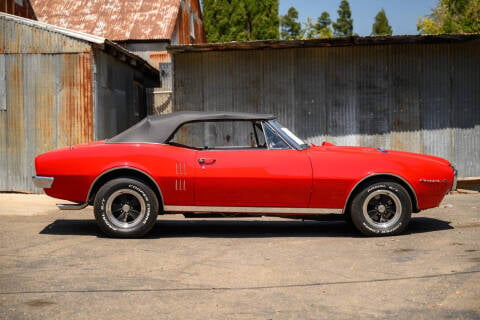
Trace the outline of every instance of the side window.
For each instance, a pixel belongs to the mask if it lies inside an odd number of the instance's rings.
[[[179,128],[169,142],[170,144],[175,145],[199,149],[239,149],[266,148],[266,145],[260,122],[244,121],[208,121],[206,122],[198,122],[186,123]]]
[[[290,149],[290,147],[274,130],[267,125],[264,125],[265,136],[267,141],[268,147],[270,149]]]
[[[262,125],[260,121],[257,121],[253,123],[254,127],[255,139],[256,137],[256,143],[259,148],[265,148],[267,147],[265,139],[265,134],[264,134]]]
[[[194,122],[190,123],[187,123],[183,125],[175,132],[174,136],[170,139],[169,144],[199,149],[204,148],[205,144],[204,143],[204,131],[205,133],[204,126],[205,122]]]

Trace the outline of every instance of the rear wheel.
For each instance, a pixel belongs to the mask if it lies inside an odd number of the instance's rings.
[[[150,187],[140,181],[128,178],[119,178],[110,181],[103,185],[99,190],[96,195],[94,203],[94,212],[97,223],[104,233],[113,237],[134,237],[141,236],[150,231],[156,222],[159,208],[157,197]]]
[[[356,228],[365,235],[381,235],[385,236],[399,234],[406,228],[410,220],[412,211],[412,204],[408,193],[403,186],[395,182],[379,181],[366,186],[363,190],[356,194],[352,201],[350,210],[352,221]]]

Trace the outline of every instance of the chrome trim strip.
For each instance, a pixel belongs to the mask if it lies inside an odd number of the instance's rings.
[[[157,200],[159,200],[159,204],[163,206],[163,196],[162,192],[157,183],[150,175],[143,171],[132,167],[126,166],[120,166],[122,167],[118,167],[112,168],[103,172],[97,176],[90,186],[85,202],[88,203],[93,187],[98,180],[106,174],[107,174],[114,171],[124,169],[129,169],[135,171],[136,171],[145,175],[154,183],[161,197],[162,198]]]
[[[374,173],[376,174],[371,174],[363,178],[355,184],[355,185],[350,191],[346,199],[345,204],[343,211],[344,212],[346,212],[346,207],[352,194],[353,190],[360,184],[367,179],[376,176],[382,175],[395,177],[401,180],[409,187],[413,194],[416,208],[418,208],[418,203],[417,196],[414,189],[413,188],[409,182],[408,182],[403,178],[395,174],[389,173]]]
[[[335,213],[342,214],[342,209],[309,208],[300,208],[278,207],[244,207],[210,206],[181,206],[165,205],[164,208],[165,211],[174,212],[195,212],[202,213],[206,212],[211,213],[217,212],[226,213],[287,213],[310,214],[316,214]]]
[[[419,182],[423,183],[432,184],[436,183],[440,183],[442,182],[438,179],[425,179],[421,178],[420,180],[419,178]],[[446,182],[445,180],[444,182]]]
[[[51,187],[54,181],[54,178],[52,177],[40,176],[33,176],[32,179],[33,184],[38,188],[47,189]]]
[[[88,203],[78,203],[74,204],[56,204],[57,207],[61,210],[79,210],[83,209],[88,206]]]

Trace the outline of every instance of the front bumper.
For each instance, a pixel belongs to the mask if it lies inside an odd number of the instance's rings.
[[[455,191],[457,188],[457,180],[458,172],[454,166],[451,166],[453,170],[454,174],[454,177],[452,186],[451,191]]]
[[[32,179],[33,182],[36,187],[44,189],[47,189],[51,187],[54,181],[54,178],[52,177],[40,176],[33,176]]]

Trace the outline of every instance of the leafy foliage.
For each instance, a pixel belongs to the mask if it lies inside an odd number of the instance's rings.
[[[421,34],[463,33],[480,33],[480,0],[439,0],[436,6],[429,15],[424,18],[419,18],[417,29]]]
[[[353,35],[353,20],[351,16],[351,12],[350,7],[348,0],[342,0],[337,11],[338,17],[335,23],[333,23],[333,32],[335,36],[349,36]]]
[[[333,36],[333,33],[331,27],[330,27],[332,23],[330,16],[328,12],[324,11],[321,15],[317,20],[317,27],[320,38],[329,38]]]
[[[278,14],[279,0],[203,0],[203,15],[204,25],[207,42],[218,42],[241,41],[258,40],[275,39],[279,39],[279,21]]]
[[[280,33],[281,39],[290,40],[301,39],[303,36],[303,31],[301,27],[301,23],[298,20],[299,15],[297,10],[293,7],[290,7],[286,15],[280,16],[280,25],[281,31]]]
[[[307,21],[305,23],[304,36],[307,40],[308,39],[316,38],[318,32],[316,28],[316,23],[314,22],[313,21],[311,17],[307,17]]]
[[[314,23],[310,17],[307,18],[307,22],[305,24],[305,38],[309,39],[316,38],[329,38],[333,36],[333,33],[331,27],[332,22],[330,16],[328,12],[324,11],[319,18],[318,16],[316,23]]]
[[[375,21],[373,25],[372,26],[372,31],[371,35],[377,36],[386,35],[392,35],[392,29],[390,25],[389,24],[388,19],[384,10],[385,9],[381,9],[377,14],[375,17]]]

